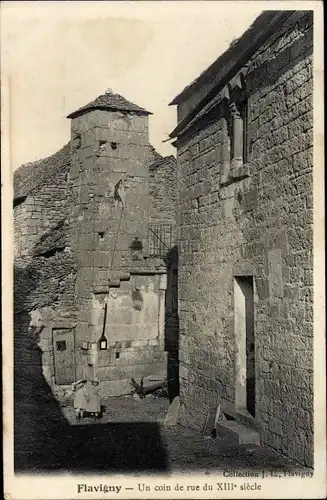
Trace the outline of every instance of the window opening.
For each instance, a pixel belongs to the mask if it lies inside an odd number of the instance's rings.
[[[234,142],[235,144],[234,138],[235,130],[233,117],[231,116],[230,115],[227,121],[227,128],[229,140],[229,147],[230,161],[232,161],[234,157]]]
[[[243,152],[243,164],[247,163],[248,159],[248,104],[247,100],[243,100],[240,104],[240,115],[242,120],[243,130],[243,138],[242,136],[243,142],[242,146]]]
[[[256,383],[255,376],[255,341],[254,318],[254,297],[253,276],[243,276],[234,278],[234,312],[235,320],[236,364],[235,397],[236,408],[246,410],[254,417],[255,415],[255,387]]]
[[[142,260],[143,258],[143,245],[141,241],[136,237],[135,237],[130,246],[132,260]]]
[[[100,140],[99,143],[99,147],[100,151],[105,151],[106,149],[106,147],[107,141],[103,140]]]
[[[57,341],[56,344],[56,350],[59,351],[65,351],[66,349],[66,341],[64,340],[60,341]]]

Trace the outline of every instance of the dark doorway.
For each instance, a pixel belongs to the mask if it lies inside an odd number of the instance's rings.
[[[179,328],[178,305],[178,251],[175,245],[169,252],[166,257],[167,271],[167,286],[165,304],[165,349],[167,352],[168,363],[167,370],[168,390],[169,400],[172,401],[175,397],[179,395]]]
[[[235,385],[236,389],[235,402],[238,409],[247,410],[254,418],[255,414],[255,346],[254,323],[254,301],[253,276],[243,276],[241,277],[235,277],[234,284],[234,303],[235,325],[236,357],[236,378]]]

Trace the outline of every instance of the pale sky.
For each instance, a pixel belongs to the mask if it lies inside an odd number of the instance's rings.
[[[6,86],[11,80],[11,98],[3,104],[8,104],[10,119],[12,168],[16,168],[23,163],[44,157],[55,152],[70,140],[70,121],[65,116],[90,101],[109,88],[152,112],[150,119],[150,141],[162,155],[174,154],[175,150],[169,143],[163,143],[176,124],[176,108],[167,106],[173,98],[227,49],[231,41],[243,33],[266,6],[261,2],[212,2],[60,2],[60,6],[54,2],[2,2],[2,71]]]

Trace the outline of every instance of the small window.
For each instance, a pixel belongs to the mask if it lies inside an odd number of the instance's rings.
[[[99,232],[98,235],[99,241],[103,241],[104,239],[104,237],[105,233],[103,232]]]
[[[247,100],[243,100],[240,104],[240,114],[242,119],[243,127],[243,164],[247,163],[248,159],[248,104]]]
[[[106,149],[107,141],[103,140],[100,140],[99,143],[99,147],[100,151],[105,151]]]
[[[66,341],[62,340],[63,341],[57,341],[56,344],[56,350],[59,351],[65,351],[66,349]]]
[[[120,352],[117,351],[116,354],[116,359],[119,359],[120,357]]]
[[[111,142],[110,145],[112,150],[116,150],[117,148],[117,143],[115,142]]]
[[[136,310],[141,311],[143,308],[143,303],[144,301],[141,292],[138,290],[134,290],[132,293],[132,298],[133,308]]]

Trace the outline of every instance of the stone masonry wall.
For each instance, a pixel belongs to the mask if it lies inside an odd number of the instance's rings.
[[[313,226],[312,173],[313,120],[312,111],[312,62],[313,28],[311,14],[298,12],[254,55],[247,65],[246,81],[248,96],[249,177],[222,187],[220,181],[223,172],[222,145],[226,125],[220,109],[190,135],[178,140],[179,240],[180,379],[183,423],[201,429],[209,406],[216,404],[218,396],[232,403],[235,399],[234,280],[234,276],[253,276],[255,300],[256,422],[260,426],[263,443],[308,466],[313,466],[313,289],[312,230]]]
[[[55,227],[58,222],[68,216],[70,201],[70,186],[68,180],[69,164],[63,166],[54,176],[50,178],[39,188],[31,192],[23,202],[14,208],[14,229],[15,257],[19,259],[31,255],[35,245],[42,234],[43,234],[52,227]]]
[[[168,223],[175,227],[176,223],[176,211],[177,189],[177,177],[176,162],[175,157],[171,156],[160,160],[153,165],[150,165],[149,172],[149,190],[151,198],[150,213],[150,222],[157,223]]]
[[[69,252],[60,252],[48,258],[41,257],[26,261],[16,262],[14,272],[14,298],[15,316],[14,321],[15,337],[15,358],[20,363],[22,372],[31,372],[27,366],[29,362],[29,352],[24,347],[25,343],[33,349],[29,329],[39,329],[39,334],[34,339],[35,347],[39,348],[42,361],[42,369],[43,375],[49,385],[54,388],[55,382],[52,334],[52,326],[73,328],[75,324],[75,280],[76,270],[74,260]]]
[[[149,380],[163,380],[166,376],[166,354],[164,350],[164,338],[161,334],[160,315],[160,309],[163,305],[161,299],[164,284],[158,275],[143,276],[134,275],[127,281],[123,281],[119,288],[111,290],[108,299],[108,312],[106,320],[106,327],[107,337],[109,341],[107,351],[98,351],[97,370],[97,375],[101,381],[100,391],[103,395],[110,396],[131,393],[131,376],[139,382],[143,376],[145,383]],[[94,300],[93,319],[98,329],[98,336],[100,337],[103,324],[103,311],[102,306],[104,299],[104,295],[97,295]]]
[[[52,334],[52,326],[74,327],[75,321],[75,285],[76,269],[74,259],[70,251],[68,226],[64,225],[63,229],[67,234],[65,248],[56,249],[47,256],[37,256],[37,246],[44,236],[49,235],[59,224],[68,219],[70,204],[69,161],[57,166],[58,170],[44,180],[41,186],[33,190],[24,201],[14,208],[14,235],[15,251],[14,274],[14,303],[15,317],[14,321],[15,337],[15,356],[19,358],[19,362],[29,364],[27,352],[20,351],[20,347],[30,335],[26,328],[27,316],[29,320],[28,326],[32,328],[36,327],[41,328],[37,343],[41,352],[43,375],[50,386],[54,387],[54,372]],[[27,344],[32,347],[31,337]]]

